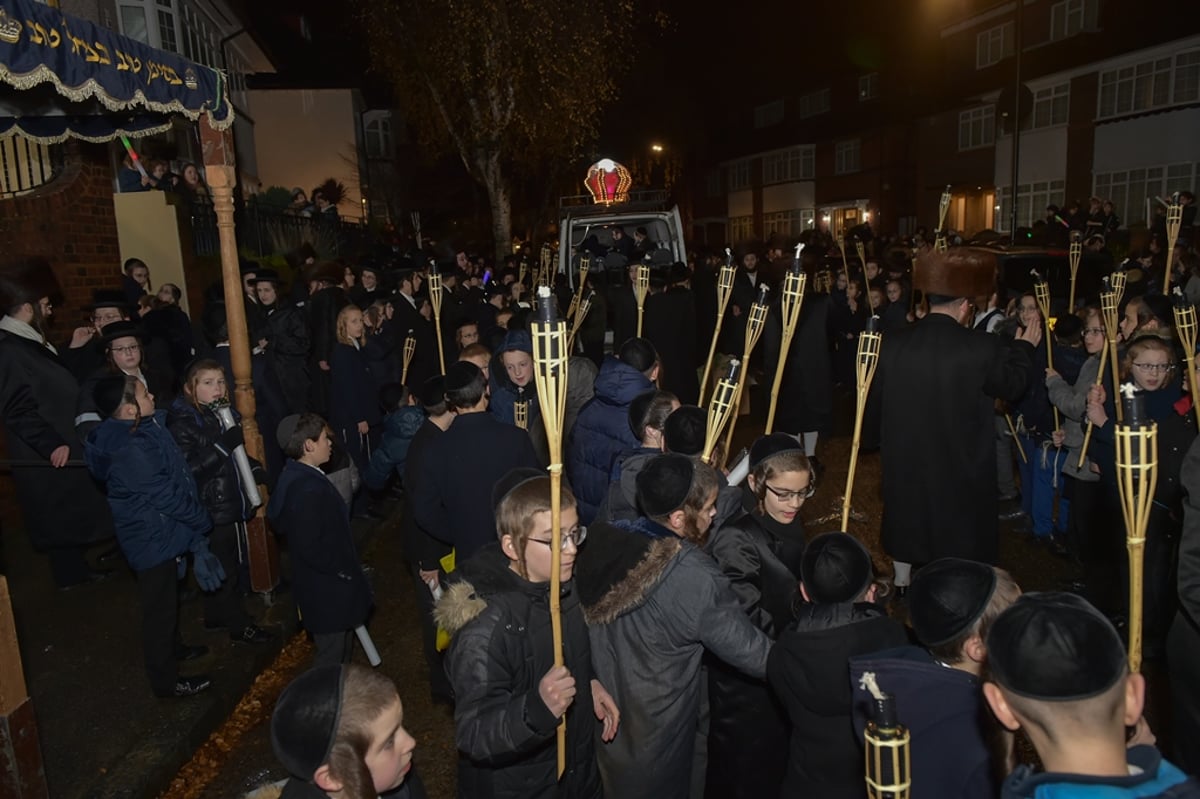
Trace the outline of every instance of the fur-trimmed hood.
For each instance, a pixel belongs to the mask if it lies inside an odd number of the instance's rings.
[[[522,578],[509,568],[509,561],[497,542],[485,547],[460,566],[455,575],[458,579],[446,586],[445,592],[434,608],[434,619],[438,626],[452,636],[481,614],[488,606],[488,598],[501,593],[514,592],[542,595],[548,594],[548,583],[532,583]]]
[[[590,624],[606,624],[640,606],[657,585],[671,561],[681,550],[683,543],[678,537],[652,537],[642,532],[621,528],[605,522],[589,527],[587,541],[575,567],[575,579],[586,622]]]

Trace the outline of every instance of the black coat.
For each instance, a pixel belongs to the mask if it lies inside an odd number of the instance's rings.
[[[402,537],[401,542],[406,559],[421,570],[431,571],[439,568],[441,559],[452,550],[448,545],[434,538],[416,523],[412,497],[421,491],[418,487],[421,480],[427,478],[426,460],[431,450],[436,447],[443,432],[434,422],[426,419],[411,440],[406,457],[403,477],[404,497],[404,508],[401,524]]]
[[[398,295],[394,301],[395,315],[392,321],[392,330],[394,337],[394,351],[402,361],[404,342],[411,329],[416,345],[409,369],[406,384],[415,391],[419,391],[426,379],[442,373],[439,363],[439,358],[433,322],[424,318],[417,308],[402,296]]]
[[[1181,480],[1185,498],[1183,505],[1183,523],[1178,554],[1178,612],[1169,633],[1168,645],[1172,699],[1175,704],[1175,743],[1180,767],[1193,774],[1200,768],[1200,444],[1193,442],[1182,465]]]
[[[795,627],[785,632],[771,651],[767,664],[767,679],[784,705],[791,724],[790,748],[785,783],[779,797],[820,797],[824,799],[864,799],[865,791],[863,754],[852,727],[849,658],[906,644],[908,639],[902,624],[889,618],[880,607],[868,603],[812,604],[803,606]]]
[[[611,325],[613,332],[613,350],[617,352],[625,341],[637,335],[637,309],[636,298],[632,287],[628,283],[612,287],[608,292],[607,301],[608,308],[611,313]],[[596,310],[589,310],[589,316]]]
[[[658,384],[662,389],[674,393],[682,404],[696,404],[699,394],[699,382],[697,372],[700,357],[696,333],[696,311],[694,299],[690,289],[679,286],[646,298],[643,336],[653,344],[660,358],[661,366]]]
[[[360,446],[357,424],[364,421],[370,426],[377,426],[382,419],[379,400],[379,388],[370,369],[364,351],[350,344],[338,343],[332,354],[332,379],[329,421],[331,427],[349,451],[356,451]]]
[[[789,347],[786,364],[780,385],[773,431],[795,433],[830,430],[832,409],[832,390],[829,333],[831,301],[827,295],[811,294],[805,297],[798,324]],[[780,304],[777,300],[768,315],[762,336],[765,376],[773,384],[781,349],[783,326]]]
[[[416,523],[435,537],[455,547],[457,563],[465,561],[482,547],[496,539],[495,520],[490,495],[492,486],[512,469],[519,467],[540,468],[529,434],[513,425],[499,421],[484,411],[477,413],[461,414],[431,448],[427,460],[427,478],[419,483],[413,495]]]
[[[165,346],[171,370],[170,375],[174,380],[182,377],[194,356],[195,344],[191,321],[183,310],[174,304],[147,312],[141,319],[141,324],[152,344],[148,347],[147,358],[151,351]]]
[[[36,550],[76,546],[104,540],[115,535],[108,503],[84,467],[70,466],[58,469],[49,466],[49,457],[61,445],[69,446],[72,461],[82,461],[83,446],[74,429],[79,388],[75,379],[52,351],[35,342],[0,330],[0,415],[3,421],[8,458],[20,461],[45,462],[46,466],[13,466],[12,478],[28,535]]]
[[[276,304],[263,310],[263,325],[259,334],[269,342],[265,352],[268,367],[275,375],[282,388],[289,413],[302,413],[307,407],[310,388],[309,373],[309,356],[310,344],[308,324],[302,310],[290,305]]]
[[[894,559],[919,564],[950,555],[994,564],[998,555],[998,537],[994,411],[994,399],[1015,400],[1025,391],[1033,349],[1029,344],[962,327],[951,317],[934,312],[918,323],[885,336],[872,389],[867,439],[877,438],[881,446],[883,510],[882,535],[885,551]]]
[[[167,414],[167,428],[184,456],[195,480],[200,501],[210,513],[214,525],[223,525],[246,521],[253,513],[253,509],[244,494],[237,468],[230,454],[224,452],[217,446],[223,431],[220,422],[212,411],[199,409],[184,396],[175,399]]]

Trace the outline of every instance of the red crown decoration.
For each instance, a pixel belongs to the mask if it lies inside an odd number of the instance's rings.
[[[610,159],[602,159],[590,167],[585,181],[585,185],[595,203],[608,205],[613,203],[624,202],[628,199],[628,190],[632,182],[630,174],[626,167]]]

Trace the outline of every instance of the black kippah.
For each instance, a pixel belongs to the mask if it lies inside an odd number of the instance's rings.
[[[427,407],[437,405],[445,400],[446,387],[444,375],[435,375],[425,380],[422,384],[420,394],[420,398],[423,405]]]
[[[653,518],[661,518],[681,508],[690,493],[695,471],[695,465],[689,457],[674,453],[667,453],[652,458],[636,476],[636,495],[638,503],[645,516]]]
[[[277,702],[272,716],[270,730],[272,747],[278,759],[293,776],[310,782],[316,770],[328,760],[339,722],[344,681],[343,665],[331,665],[313,668],[303,673],[285,688]]]
[[[518,467],[509,471],[494,484],[491,494],[491,498],[493,511],[497,510],[502,501],[514,490],[521,485],[531,480],[547,476],[545,471],[530,467]]]
[[[810,601],[818,603],[835,603],[848,602],[858,598],[866,591],[873,579],[873,571],[869,553],[857,539],[843,532],[830,532],[815,537],[805,551],[801,565],[801,579]]]
[[[113,416],[122,403],[125,395],[126,377],[123,373],[118,375],[107,375],[98,379],[93,388],[92,399],[97,411],[105,418]]]
[[[1016,695],[1042,701],[1074,701],[1095,697],[1112,688],[1128,671],[1123,643],[1112,623],[1085,600],[1073,594],[1061,592],[1027,593],[1002,613],[992,625],[987,638],[988,660],[992,681]]]
[[[480,376],[481,370],[474,363],[467,361],[457,361],[449,366],[444,377],[444,387],[446,393],[462,390],[468,386]]]
[[[994,568],[987,564],[956,558],[943,558],[927,565],[918,571],[912,582],[908,595],[910,616],[913,629],[922,645],[932,647],[952,641],[966,631],[982,616],[996,588],[997,578]]]
[[[707,415],[703,408],[692,405],[684,405],[672,412],[668,417],[663,430],[664,442],[668,451],[685,455],[700,455],[704,447],[707,421]]]
[[[787,452],[804,451],[802,447],[794,436],[784,433],[775,433],[758,438],[750,448],[749,462],[749,468],[753,469],[770,457]]]

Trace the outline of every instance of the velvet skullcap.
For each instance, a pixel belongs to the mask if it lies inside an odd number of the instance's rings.
[[[431,407],[437,405],[445,400],[446,389],[444,376],[440,375],[436,375],[426,379],[422,384],[419,394],[420,399],[423,405],[427,407]]]
[[[830,532],[815,537],[805,551],[801,565],[801,579],[810,600],[815,603],[840,603],[855,600],[866,591],[873,579],[873,571],[869,553],[857,539],[843,532]]]
[[[281,449],[286,449],[294,434],[298,425],[300,418],[300,414],[293,414],[283,418],[278,424],[276,430],[276,441]]]
[[[1026,593],[999,616],[988,633],[987,642],[989,666],[993,681],[1006,690],[1019,696],[1041,701],[1071,701],[1092,698],[1112,688],[1128,671],[1123,643],[1112,623],[1085,600],[1073,594],[1062,592]]]
[[[548,476],[546,471],[530,467],[518,467],[509,471],[494,484],[491,493],[491,500],[493,511],[497,510],[504,499],[519,486],[532,480]]]
[[[684,405],[672,412],[668,417],[663,430],[664,442],[668,451],[685,455],[699,455],[703,450],[706,435],[707,415],[704,409],[693,405]]]
[[[996,588],[997,578],[995,570],[989,565],[973,561],[955,558],[943,558],[933,562],[918,571],[912,582],[908,595],[911,623],[918,640],[926,647],[938,646],[953,640],[968,630],[984,613]]]
[[[341,664],[313,668],[301,674],[286,687],[277,701],[271,720],[271,743],[277,758],[293,776],[310,782],[318,768],[327,762],[334,742],[340,717],[345,671]]]
[[[469,361],[458,361],[448,366],[444,378],[444,389],[446,393],[459,391],[469,386],[480,377],[481,371],[478,366]]]
[[[750,448],[749,467],[752,470],[769,458],[787,452],[802,452],[803,448],[794,436],[784,433],[775,433],[758,438]]]
[[[636,478],[636,495],[638,504],[646,517],[661,518],[681,508],[689,496],[695,472],[695,465],[691,458],[677,453],[667,453],[651,458]]]
[[[125,400],[126,380],[126,375],[121,373],[113,375],[107,374],[97,380],[92,389],[92,400],[98,412],[105,418],[112,417]]]

